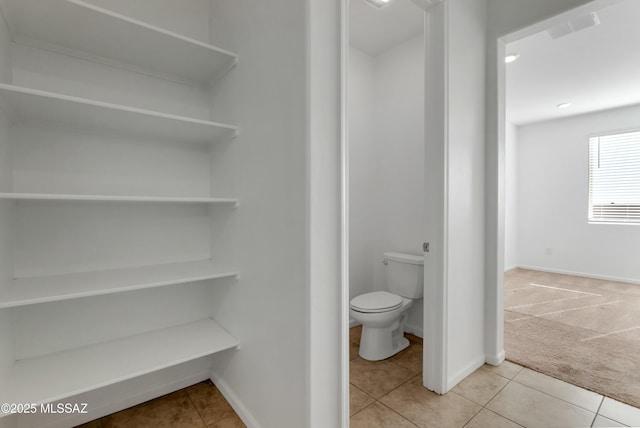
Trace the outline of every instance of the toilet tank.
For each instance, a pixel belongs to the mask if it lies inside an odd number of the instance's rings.
[[[423,286],[424,276],[423,271],[424,257],[416,255],[392,252],[384,253],[385,269],[385,273],[388,291],[401,296],[413,299],[423,298]]]

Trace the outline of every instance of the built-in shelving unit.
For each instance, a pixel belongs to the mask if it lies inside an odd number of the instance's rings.
[[[63,194],[43,194],[21,193],[0,193],[0,199],[26,200],[39,201],[75,201],[98,202],[129,202],[152,203],[168,203],[223,204],[238,204],[238,200],[233,198],[179,197],[132,196],[110,195],[85,195]]]
[[[8,395],[0,397],[0,402],[17,403],[48,403],[119,382],[222,351],[236,347],[238,342],[212,319],[209,319],[135,335],[121,339],[34,358],[20,360],[16,362],[7,380]]]
[[[16,39],[33,39],[113,60],[126,64],[130,64],[201,83],[207,83],[236,64],[237,56],[233,53],[202,42],[118,13],[78,0],[5,0],[9,10],[9,23]],[[73,27],[69,29],[69,23],[73,23]]]
[[[221,138],[234,136],[239,132],[237,127],[219,123],[109,103],[5,84],[0,84],[0,104],[16,125],[50,125],[76,128],[81,130],[116,133],[140,137],[185,142],[212,142]]]
[[[214,265],[210,260],[197,261],[107,270],[14,279],[11,284],[0,289],[0,308],[13,307],[115,293],[150,288],[167,286],[205,280],[236,277],[238,272]]]
[[[0,148],[5,155],[0,164],[0,252],[3,270],[0,274],[0,316],[8,321],[0,325],[0,403],[50,403],[148,374],[135,382],[136,396],[148,396],[177,384],[165,374],[190,380],[202,373],[183,375],[184,366],[171,371],[171,367],[237,347],[239,342],[214,320],[221,302],[208,300],[224,294],[223,279],[238,279],[240,272],[218,261],[230,259],[223,244],[229,243],[227,220],[236,214],[230,209],[210,209],[209,205],[238,207],[238,198],[210,196],[214,176],[217,190],[231,168],[213,171],[212,155],[217,168],[227,146],[207,144],[232,139],[240,133],[237,126],[99,100],[136,100],[136,92],[149,105],[167,107],[166,111],[197,111],[199,116],[209,118],[211,86],[239,63],[235,53],[81,0],[0,0],[2,11],[14,44],[4,39],[4,28],[0,28],[0,55],[14,54],[0,62],[0,113],[9,120],[0,120]],[[118,397],[107,397],[104,406],[117,404]],[[152,372],[169,369],[154,379]],[[172,13],[160,11],[171,21]]]

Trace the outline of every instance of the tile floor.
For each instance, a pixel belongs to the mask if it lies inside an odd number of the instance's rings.
[[[246,427],[216,387],[211,381],[205,381],[189,387],[99,419],[80,426],[84,428],[193,428],[199,427],[206,428],[241,428]]]
[[[619,427],[640,427],[640,410],[614,400],[508,362],[496,367],[484,365],[447,394],[442,396],[430,392],[422,386],[422,339],[407,334],[411,344],[409,348],[386,360],[375,362],[366,361],[358,356],[361,327],[353,327],[350,332],[350,408],[352,428],[515,428],[519,427],[538,428]],[[209,380],[83,425],[84,428],[189,428],[194,427],[217,428],[239,428],[245,426],[215,386]]]
[[[440,396],[429,391],[422,386],[422,340],[407,334],[411,342],[410,347],[389,359],[377,362],[366,361],[358,356],[358,347],[361,331],[359,326],[350,330],[350,408],[352,428],[390,428],[419,427],[432,428],[515,428],[519,427],[542,428],[615,427],[640,426],[640,410],[597,394],[508,362],[496,367],[485,365],[463,381],[447,394]]]

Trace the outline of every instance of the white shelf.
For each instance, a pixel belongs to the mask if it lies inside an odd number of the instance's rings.
[[[238,128],[234,126],[198,119],[169,114],[54,93],[7,84],[0,84],[0,104],[14,124],[47,124],[90,131],[107,132],[115,134],[181,142],[211,142],[224,137],[232,137],[238,133]]]
[[[29,403],[39,404],[59,400],[166,368],[229,349],[237,347],[238,341],[211,319],[200,321],[132,336],[125,338],[35,358],[16,361],[7,381],[6,396],[0,397],[0,402]]]
[[[164,197],[105,195],[86,195],[64,194],[47,194],[25,193],[0,193],[0,199],[26,200],[41,201],[76,201],[99,202],[131,202],[154,203],[183,203],[214,204],[238,204],[238,199],[230,198],[207,198],[185,197]]]
[[[237,56],[233,53],[202,42],[118,13],[77,0],[4,0],[8,7],[8,19],[14,38],[39,40],[65,48],[75,50],[122,63],[131,64],[146,69],[200,83],[208,83],[219,74],[231,68],[237,61]]]
[[[166,264],[122,269],[117,269],[15,279],[0,290],[0,308],[6,308],[48,302],[123,292],[141,289],[173,285],[211,279],[236,277],[239,272],[215,266],[210,260]]]

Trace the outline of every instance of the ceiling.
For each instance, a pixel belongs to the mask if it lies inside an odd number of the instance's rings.
[[[553,40],[546,31],[507,45],[507,52],[518,52],[520,56],[517,61],[507,64],[507,120],[518,125],[640,103],[640,0],[625,0],[597,11],[601,24]],[[570,101],[571,106],[565,109],[558,109],[556,105]]]
[[[394,46],[423,32],[424,20],[423,10],[418,7],[410,0],[394,0],[382,8],[377,8],[372,6],[364,0],[351,0],[349,24],[351,46],[373,56],[376,56]]]

